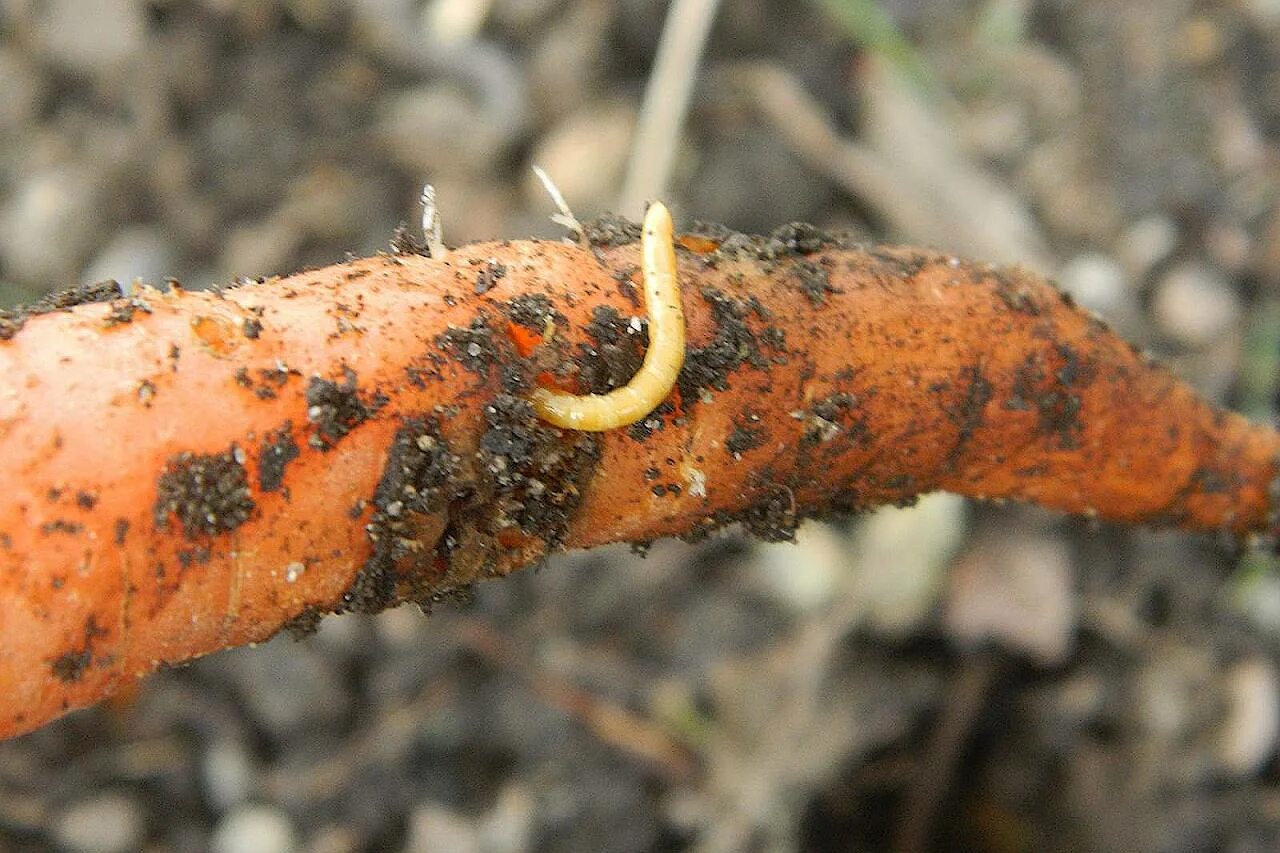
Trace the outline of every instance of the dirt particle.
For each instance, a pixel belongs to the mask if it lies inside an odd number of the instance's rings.
[[[397,430],[372,501],[375,511],[366,529],[373,546],[373,553],[343,597],[342,609],[370,613],[380,611],[398,600],[397,576],[401,574],[430,575],[435,571],[435,548],[445,526],[445,507],[468,492],[461,459],[441,436],[436,418],[411,417]],[[409,564],[402,573],[396,567],[406,560]]]
[[[1081,398],[1069,389],[1087,385],[1093,381],[1097,370],[1092,363],[1081,359],[1071,348],[1059,345],[1058,351],[1064,362],[1058,370],[1050,372],[1039,354],[1030,354],[1015,369],[1010,395],[1002,404],[1005,409],[1013,411],[1037,411],[1038,417],[1037,434],[1056,436],[1059,449],[1072,449],[1078,446],[1083,425],[1080,420]]]
[[[51,664],[51,671],[55,678],[64,683],[69,684],[79,682],[91,661],[91,654],[87,649],[74,652],[67,652],[54,659]]]
[[[1012,311],[1032,316],[1040,316],[1045,310],[1037,295],[1039,288],[1031,281],[1015,270],[994,268],[989,271],[989,276],[1001,301]]]
[[[565,320],[554,308],[549,298],[541,293],[518,295],[506,303],[505,312],[511,322],[540,335],[544,333],[548,317],[558,324]]]
[[[474,292],[479,295],[487,292],[502,278],[507,274],[507,267],[499,262],[495,258],[491,258],[486,261],[477,274],[474,286]]]
[[[870,433],[866,418],[857,411],[858,398],[848,393],[838,392],[813,403],[807,412],[796,413],[806,421],[799,445],[804,449],[831,442],[843,434],[852,443],[866,444],[870,441]]]
[[[581,500],[583,486],[599,459],[599,438],[591,433],[560,431],[540,421],[526,398],[500,393],[482,410],[487,425],[473,454],[453,453],[438,435],[435,421],[410,420],[396,439],[375,497],[375,514],[368,527],[375,551],[344,598],[345,609],[377,610],[407,598],[427,608],[446,595],[496,571],[504,559],[529,563],[560,543]]]
[[[41,530],[45,535],[59,533],[71,535],[78,535],[83,529],[83,525],[79,523],[62,519],[56,519],[39,525]]]
[[[617,282],[617,291],[638,311],[642,309],[643,305],[638,288],[632,279],[640,273],[640,267],[633,265],[612,271],[611,276]]]
[[[644,442],[654,433],[665,430],[667,422],[667,416],[674,414],[676,410],[675,406],[669,401],[664,401],[655,408],[653,412],[628,427],[627,434],[633,441]]]
[[[256,381],[249,370],[243,367],[237,369],[234,375],[235,380],[238,385],[253,392],[258,398],[264,400],[275,399],[278,395],[278,390],[288,383],[290,372],[281,365],[271,368],[260,368],[256,371],[257,375]]]
[[[808,223],[794,222],[774,228],[766,240],[760,254],[761,259],[770,260],[786,257],[810,255],[819,251],[826,247],[842,245],[842,238],[824,231]]]
[[[562,433],[539,420],[528,400],[508,395],[499,395],[484,409],[488,428],[482,437],[477,457],[485,489],[493,491],[489,509],[493,518],[488,524],[495,530],[513,523],[526,533],[552,546],[561,541],[581,497],[580,487],[599,457],[599,442],[596,434],[580,432]]]
[[[310,436],[308,442],[313,448],[327,450],[352,431],[357,426],[370,418],[377,408],[376,400],[372,405],[366,405],[360,398],[357,385],[357,374],[349,367],[343,366],[343,381],[339,383],[316,376],[311,376],[306,391],[307,415],[309,421],[317,427],[316,432]]]
[[[597,246],[620,246],[639,242],[642,230],[640,224],[625,218],[611,214],[607,214],[595,220],[583,223],[583,232],[590,244]]]
[[[211,558],[211,552],[206,546],[199,546],[194,548],[182,549],[177,552],[177,556],[182,572],[196,564],[207,564]]]
[[[597,306],[593,311],[591,320],[585,330],[595,343],[580,345],[579,382],[586,393],[603,394],[628,384],[642,364],[648,344],[647,321],[637,318],[625,318],[611,306]]]
[[[678,382],[682,400],[686,408],[694,405],[703,389],[728,390],[728,376],[744,364],[760,369],[768,368],[768,361],[761,352],[757,337],[744,320],[750,312],[750,305],[726,296],[721,290],[706,287],[700,293],[710,306],[716,330],[713,339],[703,346],[689,348]]]
[[[308,605],[303,610],[283,624],[281,629],[296,641],[304,640],[316,632],[324,615],[322,611],[313,606]]]
[[[117,546],[123,546],[125,542],[130,525],[129,520],[122,518],[118,518],[115,523],[114,528],[114,540]]]
[[[926,267],[941,260],[938,256],[904,248],[871,248],[866,253],[876,261],[887,278],[908,281],[912,279]]]
[[[493,331],[489,325],[487,317],[482,314],[474,319],[467,329],[452,327],[437,337],[437,345],[441,350],[451,354],[465,369],[481,377],[488,378],[490,365],[498,360],[498,352],[495,345]]]
[[[761,423],[760,413],[749,411],[734,419],[734,429],[724,444],[726,449],[735,459],[741,459],[741,454],[762,446],[768,439],[768,432]]]
[[[426,390],[429,386],[428,380],[441,381],[443,378],[438,369],[419,366],[420,365],[410,365],[405,367],[406,380],[414,387],[420,390]]]
[[[795,531],[802,519],[798,514],[792,490],[787,486],[765,480],[757,485],[761,493],[754,503],[737,512],[718,510],[691,527],[689,533],[683,537],[686,541],[695,542],[703,540],[715,531],[731,524],[740,523],[752,535],[767,542],[786,542],[795,541]],[[810,514],[815,514],[819,511],[814,509]]]
[[[236,529],[248,519],[255,506],[251,497],[242,452],[233,444],[228,451],[218,454],[194,454],[187,451],[170,458],[157,482],[157,499],[153,510],[156,529],[161,530],[168,528],[170,516],[176,516],[186,537],[190,539],[227,532]]]
[[[282,486],[287,465],[300,455],[300,450],[292,435],[292,426],[290,421],[286,421],[278,430],[268,431],[264,436],[261,443],[258,465],[258,478],[259,488],[265,492],[278,491]]]
[[[792,274],[799,280],[801,289],[813,307],[821,306],[825,302],[827,293],[835,293],[839,291],[831,284],[829,275],[826,269],[820,265],[807,261],[796,263]]]
[[[86,671],[93,661],[92,647],[95,641],[106,636],[107,632],[98,626],[95,616],[91,615],[86,619],[83,631],[83,645],[80,650],[64,652],[49,663],[53,676],[65,684],[71,684],[80,681]]]
[[[985,422],[985,408],[994,395],[993,387],[983,374],[980,365],[974,365],[961,370],[961,379],[965,388],[964,397],[959,405],[948,410],[947,415],[959,428],[955,444],[949,452],[946,463],[949,469],[954,469],[973,435]]]
[[[13,309],[0,309],[0,340],[10,340],[23,326],[28,319],[33,316],[67,310],[79,305],[110,301],[122,298],[124,294],[118,282],[114,280],[106,280],[93,284],[80,286],[46,295],[31,305],[18,307]]]
[[[794,542],[796,530],[800,520],[797,516],[795,502],[792,492],[789,488],[771,483],[766,489],[765,495],[741,513],[739,519],[750,534],[766,542]]]
[[[104,323],[109,327],[130,323],[138,312],[150,314],[152,310],[147,302],[139,298],[120,298],[111,300],[111,309],[104,319]]]
[[[259,338],[264,328],[263,323],[257,317],[250,317],[244,319],[242,326],[243,333],[246,338],[255,340]]]
[[[88,511],[93,509],[96,505],[98,500],[97,496],[89,492],[82,490],[78,490],[75,496],[76,504],[82,509]]]

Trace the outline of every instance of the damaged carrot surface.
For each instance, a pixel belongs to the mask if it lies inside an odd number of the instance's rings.
[[[696,537],[735,521],[768,540],[787,539],[803,517],[904,502],[931,489],[1022,500],[1111,520],[1243,533],[1272,531],[1278,434],[1211,406],[1047,285],[1031,276],[911,249],[861,249],[804,226],[788,226],[763,239],[712,230],[677,243],[689,344],[674,398],[631,427],[599,434],[562,430],[540,421],[527,397],[541,382],[599,395],[625,385],[643,362],[647,339],[633,277],[640,261],[635,225],[615,221],[594,227],[592,250],[535,240],[462,246],[443,260],[411,254],[374,257],[217,292],[140,290],[132,299],[91,292],[55,298],[37,315],[0,317],[0,461],[0,736],[14,735],[103,697],[154,668],[290,630],[307,631],[326,611],[376,611],[409,599],[425,604],[483,578],[505,575],[556,550],[674,535]]]

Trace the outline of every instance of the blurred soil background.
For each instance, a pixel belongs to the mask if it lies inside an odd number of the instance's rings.
[[[624,548],[570,554],[423,614],[408,606],[376,617],[329,617],[314,636],[220,654],[146,680],[132,695],[0,745],[0,851],[422,852],[611,851],[1268,851],[1280,849],[1280,579],[1273,556],[1213,537],[1117,528],[1022,507],[981,505],[938,495],[909,508],[803,526],[795,544],[756,544],[730,531],[703,543],[655,542],[645,558]],[[697,68],[675,67],[692,88],[688,119],[638,153],[643,166],[663,144],[675,152],[667,188],[638,179],[622,196],[644,95],[659,42],[699,38],[687,28],[662,36],[667,0],[0,0],[0,303],[30,302],[47,290],[110,278],[201,287],[386,250],[397,222],[417,220],[420,185],[435,183],[447,241],[563,234],[529,165],[546,168],[581,219],[612,209],[637,218],[644,198],[666,197],[679,214],[758,232],[795,219],[851,231],[870,242],[914,242],[1040,270],[1219,403],[1274,421],[1280,341],[1280,4],[1277,0],[723,0]],[[660,89],[653,103],[670,118],[677,94]]]

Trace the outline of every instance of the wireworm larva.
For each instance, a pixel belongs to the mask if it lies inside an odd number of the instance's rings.
[[[642,229],[642,265],[648,322],[649,343],[642,365],[627,385],[605,394],[576,395],[540,388],[533,390],[530,399],[538,416],[558,427],[586,431],[606,431],[635,423],[654,410],[672,390],[682,367],[685,355],[685,323],[677,279],[672,220],[666,205],[655,201],[647,210]]]

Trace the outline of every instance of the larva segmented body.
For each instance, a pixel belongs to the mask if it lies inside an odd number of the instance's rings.
[[[649,323],[649,344],[642,365],[627,385],[603,395],[574,395],[539,387],[530,396],[536,414],[545,421],[562,428],[598,432],[626,426],[638,421],[654,410],[672,390],[682,367],[685,355],[685,323],[676,273],[672,218],[665,205],[656,201],[647,210],[642,229],[642,265],[646,305]]]

